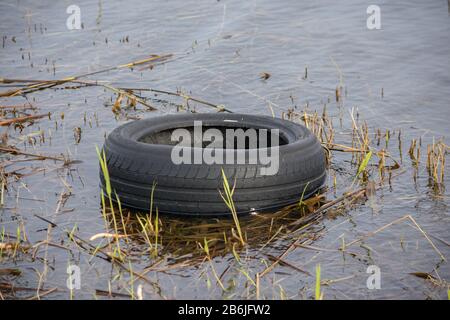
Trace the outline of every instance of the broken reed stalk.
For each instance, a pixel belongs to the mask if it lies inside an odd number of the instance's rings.
[[[155,284],[142,274],[134,271],[128,268],[120,262],[113,256],[107,252],[106,252],[101,248],[94,246],[87,241],[78,236],[74,234],[72,234],[69,236],[73,241],[74,239],[89,247],[93,252],[95,256],[109,262],[118,266],[131,275],[135,276],[150,284],[154,287]],[[104,256],[99,256],[95,253],[99,252]],[[82,248],[86,250],[85,246],[79,246]]]
[[[148,58],[112,67],[107,68],[100,70],[55,80],[34,81],[32,80],[8,79],[0,78],[0,83],[9,83],[28,82],[33,83],[29,85],[19,89],[4,91],[6,92],[0,92],[0,97],[11,97],[16,96],[22,94],[26,94],[35,91],[50,88],[54,86],[59,85],[86,77],[120,69],[127,68],[131,68],[135,66],[157,61],[159,62],[166,61],[174,55],[170,54],[167,54],[165,55],[153,55]]]
[[[22,151],[18,149],[7,147],[0,146],[0,152],[4,152],[13,154],[18,155],[22,155],[29,156],[37,158],[37,160],[42,160],[47,159],[51,160],[67,162],[67,161],[68,160],[63,157],[58,157],[46,155],[38,154],[31,153]]]
[[[124,96],[133,101],[133,105],[136,101],[137,102],[147,107],[151,110],[156,110],[158,109],[149,104],[143,99],[134,93],[133,91],[140,91],[151,92],[168,95],[175,96],[185,99],[185,101],[192,101],[217,109],[218,112],[223,112],[234,113],[228,109],[224,106],[219,104],[214,104],[210,102],[197,98],[191,96],[184,93],[179,92],[175,92],[150,88],[138,88],[118,87],[114,87],[106,83],[96,81],[78,80],[69,81],[78,84],[82,84],[86,86],[99,86],[114,92],[119,95],[114,105],[113,109],[117,110],[120,109],[120,105],[121,101]]]
[[[232,113],[232,111],[226,108],[222,105],[217,105],[201,99],[195,98],[191,96],[181,92],[175,92],[163,90],[154,89],[150,88],[131,88],[122,87],[117,89],[128,91],[145,91],[163,94],[181,97],[187,101],[192,101],[211,107],[216,109],[220,112],[225,112]]]
[[[271,271],[277,265],[293,250],[299,245],[302,240],[305,240],[301,237],[298,237],[285,251],[278,256],[276,258],[274,262],[261,272],[259,273],[259,277],[262,278],[263,277]],[[310,225],[309,223],[304,226],[305,227],[306,227]]]
[[[233,112],[222,105],[214,104],[204,100],[192,97],[192,96],[179,92],[173,92],[148,88],[116,88],[108,84],[96,81],[82,81],[78,79],[124,68],[131,68],[135,66],[153,62],[163,63],[166,62],[173,57],[173,54],[167,54],[165,55],[153,55],[149,58],[140,60],[133,62],[92,72],[56,80],[40,80],[18,79],[10,79],[0,78],[0,83],[10,84],[13,83],[30,83],[30,84],[20,89],[11,90],[3,92],[0,92],[0,97],[12,97],[17,95],[30,93],[34,91],[47,89],[59,85],[71,82],[81,84],[88,86],[101,86],[116,93],[120,96],[124,96],[145,106],[151,110],[156,110],[156,108],[148,103],[143,99],[134,94],[132,91],[149,91],[157,93],[171,95],[180,97],[188,101],[193,101],[216,109],[220,112],[226,112],[231,113]]]
[[[436,143],[434,142],[430,145],[427,146],[427,161],[426,166],[430,180],[431,180],[435,190],[442,191],[442,188],[444,181],[445,164],[446,148],[445,144],[441,140]]]
[[[149,104],[142,99],[138,97],[132,93],[121,89],[118,89],[107,84],[97,84],[105,88],[115,92],[118,94],[118,99],[122,96],[124,96],[145,106],[151,110],[153,111],[158,109]]]
[[[445,257],[434,244],[427,234],[420,226],[411,215],[406,215],[393,221],[381,227],[376,230],[371,232],[360,238],[354,240],[347,244],[346,243],[346,247],[348,247],[354,244],[362,241],[379,233],[380,232],[393,225],[408,219],[409,220],[410,220],[423,235],[425,238],[440,257],[443,261],[447,261]]]
[[[48,114],[33,115],[20,117],[8,119],[0,120],[0,126],[8,126],[12,124],[21,123],[32,120],[39,119],[46,117],[50,117],[50,113],[46,113]]]

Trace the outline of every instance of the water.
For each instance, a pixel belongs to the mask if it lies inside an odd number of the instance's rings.
[[[301,110],[308,104],[310,109],[322,110],[324,103],[332,116],[344,114],[343,133],[349,126],[349,110],[354,106],[372,128],[402,130],[405,173],[396,178],[391,189],[387,186],[376,197],[377,211],[363,204],[334,219],[324,219],[320,224],[327,231],[312,244],[326,252],[298,248],[287,256],[288,261],[314,274],[316,264],[321,263],[322,279],[341,280],[324,287],[325,298],[359,299],[376,298],[446,298],[445,285],[438,287],[409,273],[428,272],[450,281],[450,269],[447,262],[440,263],[440,258],[421,233],[406,221],[392,226],[365,241],[365,248],[355,244],[351,249],[356,255],[352,257],[337,250],[343,241],[348,242],[408,214],[426,231],[446,258],[450,258],[449,193],[434,197],[427,185],[427,174],[422,162],[416,186],[412,179],[413,171],[406,155],[410,140],[421,138],[424,146],[435,138],[449,137],[450,101],[450,19],[447,1],[380,1],[382,30],[367,30],[366,23],[368,2],[352,0],[342,4],[335,1],[304,2],[286,1],[282,4],[272,1],[209,1],[77,1],[84,29],[69,31],[66,26],[68,1],[3,1],[0,5],[0,37],[7,36],[0,50],[0,78],[58,79],[142,59],[152,54],[174,53],[176,60],[150,70],[124,69],[90,77],[117,87],[141,87],[175,91],[180,88],[201,99],[224,105],[235,112],[280,116],[290,108]],[[0,216],[1,226],[13,235],[18,225],[23,224],[32,243],[46,239],[46,223],[34,215],[50,219],[58,225],[51,233],[52,243],[68,242],[65,231],[77,226],[82,237],[87,238],[104,230],[98,188],[98,162],[94,147],[102,145],[105,134],[128,120],[125,116],[115,118],[111,110],[112,93],[97,87],[75,90],[47,90],[23,97],[0,98],[1,105],[22,104],[27,101],[39,108],[39,113],[52,112],[52,120],[42,120],[20,132],[8,129],[11,137],[9,143],[25,149],[23,136],[41,130],[45,131],[46,141],[34,148],[28,144],[27,151],[54,154],[64,153],[81,162],[64,169],[59,163],[37,161],[17,164],[13,168],[40,168],[44,165],[46,171],[25,177],[8,191]],[[80,265],[82,272],[82,290],[75,291],[75,298],[92,298],[96,288],[106,290],[113,273],[110,264],[94,259],[83,253],[74,254],[49,246],[48,257],[51,267],[47,272],[46,286],[61,288],[47,298],[68,298],[66,266],[70,263]],[[200,274],[203,268],[191,267],[169,273],[151,273],[150,277],[160,285],[164,298],[223,298],[219,289],[209,289]],[[279,298],[283,290],[288,298],[311,298],[314,278],[285,267],[279,267],[263,281],[264,297]],[[43,261],[20,260],[1,262],[6,267],[16,266],[24,272],[14,283],[32,287],[38,285],[34,269],[43,270]],[[333,160],[333,168],[340,170],[338,183],[348,186],[355,171],[349,164],[349,155],[337,155]],[[369,290],[366,286],[368,265],[380,266],[382,278],[381,290]],[[142,107],[131,115],[148,117],[177,111],[173,104],[152,100],[159,111],[148,112]],[[347,94],[339,104],[335,100],[335,88],[340,85],[344,86]],[[232,257],[215,258],[218,273],[223,271]],[[151,287],[144,286],[146,298],[162,298]],[[71,193],[63,207],[57,210],[57,204],[62,192]],[[76,144],[73,130],[81,127],[81,142]],[[241,286],[247,279],[237,271],[236,280]],[[272,76],[264,82],[258,75],[266,71]],[[196,111],[209,113],[213,110],[197,105]],[[255,262],[250,264],[254,272],[262,267]],[[234,297],[245,297],[243,286]],[[147,261],[140,261],[135,268],[145,267]],[[269,252],[275,255],[282,252],[272,247]]]

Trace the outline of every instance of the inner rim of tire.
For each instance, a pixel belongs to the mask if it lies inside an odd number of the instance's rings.
[[[176,129],[186,130],[190,138],[190,147],[199,147],[201,142],[201,148],[210,147],[211,143],[215,142],[215,148],[221,142],[215,141],[215,137],[206,137],[213,132],[208,129],[216,129],[215,133],[222,134],[221,149],[234,149],[236,150],[243,149],[247,150],[257,148],[266,147],[270,148],[272,144],[271,132],[269,128],[261,128],[246,126],[239,124],[239,126],[207,125],[203,124],[201,128],[202,132],[200,136],[198,127],[194,134],[194,126],[182,126],[149,133],[139,138],[138,141],[149,144],[174,146],[180,144],[180,140],[175,139],[174,134]],[[274,141],[278,141],[278,146],[288,145],[289,141],[282,131],[280,130]],[[188,141],[183,141],[183,146],[189,147]],[[179,134],[183,131],[177,131]],[[263,131],[267,132],[265,135]]]

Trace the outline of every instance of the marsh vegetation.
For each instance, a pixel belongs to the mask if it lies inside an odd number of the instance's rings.
[[[149,28],[131,9],[120,27],[110,22],[121,4],[112,3],[113,17],[101,15],[106,8],[94,5],[86,16],[84,35],[60,31],[57,22],[44,20],[46,14],[30,6],[0,5],[0,10],[11,12],[2,31],[0,90],[0,182],[0,299],[110,298],[143,299],[211,298],[226,299],[272,299],[447,298],[450,278],[449,255],[450,251],[448,177],[448,107],[448,93],[445,86],[450,72],[440,73],[443,63],[442,51],[450,48],[426,33],[413,36],[415,41],[433,46],[437,40],[444,49],[427,52],[428,65],[392,63],[383,52],[403,53],[409,37],[402,24],[391,26],[406,38],[384,46],[381,38],[366,39],[367,34],[354,33],[356,43],[376,42],[381,48],[363,46],[381,55],[372,62],[380,71],[371,78],[364,76],[364,67],[345,57],[354,53],[338,41],[318,36],[317,31],[297,24],[288,6],[271,15],[274,4],[245,5],[246,18],[241,17],[242,6],[236,2],[199,5],[195,8],[180,1],[178,18],[159,26],[160,16],[172,16],[173,6],[162,4],[151,21],[155,33],[140,34],[135,31]],[[106,155],[100,150],[106,135],[123,122],[174,112],[235,112],[271,115],[306,125],[319,139],[327,156],[327,182],[321,191],[306,200],[302,189],[298,190],[298,202],[279,211],[242,216],[236,214],[233,202],[234,182],[223,173],[219,192],[231,213],[227,218],[185,218],[161,214],[153,203],[145,213],[127,210],[108,183],[103,191],[99,186],[99,169],[107,179]],[[367,266],[376,265],[382,269],[382,290],[370,290],[366,288]],[[448,20],[421,15],[431,34],[439,25],[442,37],[448,37]],[[68,265],[81,268],[81,290],[66,287]],[[331,16],[304,10],[308,14],[318,14],[321,22],[317,27],[326,34],[334,32],[322,22]],[[206,28],[200,35],[184,24],[196,22]],[[79,45],[54,46],[54,42],[80,40]],[[11,19],[28,10],[39,15],[27,14],[18,21]],[[437,8],[424,6],[423,10],[437,14]],[[383,36],[395,38],[397,33],[387,30]],[[291,22],[285,26],[278,23],[281,16]],[[349,19],[355,18],[346,10],[339,13]],[[208,25],[222,26],[210,33]],[[167,45],[155,44],[167,37]],[[257,29],[250,32],[248,22]],[[235,24],[226,23],[234,16]]]

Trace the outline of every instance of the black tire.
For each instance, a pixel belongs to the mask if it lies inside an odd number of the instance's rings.
[[[117,193],[123,206],[149,211],[150,205],[150,198],[153,183],[156,182],[152,207],[164,213],[195,215],[225,215],[231,213],[218,192],[223,189],[222,167],[231,185],[235,182],[234,203],[239,214],[254,211],[263,211],[275,209],[298,202],[303,192],[305,199],[316,192],[324,183],[326,176],[324,151],[316,137],[304,126],[285,120],[263,116],[217,113],[219,114],[178,114],[152,118],[130,122],[113,130],[106,140],[104,146],[112,189]],[[261,164],[174,164],[171,160],[172,146],[142,142],[143,137],[155,137],[164,130],[187,127],[192,127],[194,120],[201,120],[206,126],[278,129],[286,144],[279,146],[279,171],[274,175],[261,175]],[[101,185],[104,189],[104,179],[100,169]],[[232,152],[247,152],[241,149]]]

